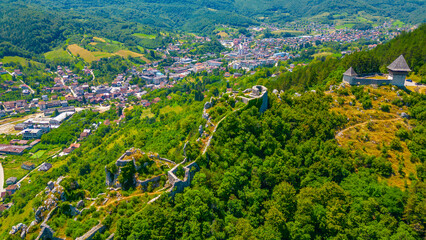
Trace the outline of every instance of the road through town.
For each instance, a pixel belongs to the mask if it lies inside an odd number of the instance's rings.
[[[4,175],[3,168],[1,162],[0,163],[0,194],[3,190],[4,180]]]

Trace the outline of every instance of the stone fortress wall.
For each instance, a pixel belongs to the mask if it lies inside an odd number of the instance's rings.
[[[384,85],[391,84],[400,87],[404,87],[405,83],[406,77],[411,70],[405,60],[402,54],[398,58],[387,67],[389,73],[387,79],[373,78],[372,76],[368,77],[359,77],[351,66],[343,75],[343,81],[351,85]]]

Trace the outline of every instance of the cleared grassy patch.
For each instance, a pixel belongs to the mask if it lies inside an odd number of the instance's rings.
[[[160,108],[160,113],[163,114],[169,113],[170,112],[174,112],[178,114],[179,113],[183,111],[183,108],[181,106],[177,105],[178,106],[166,106],[161,109]]]
[[[303,31],[292,30],[288,30],[284,29],[283,30],[279,30],[271,32],[274,34],[289,33],[291,34],[300,35],[304,33]]]
[[[146,117],[151,118],[155,116],[151,111],[151,109],[144,109],[141,115],[141,119],[142,119]]]
[[[341,25],[335,27],[335,29],[343,29],[348,28],[348,29],[352,28],[355,24],[351,24],[348,23]]]
[[[0,62],[3,62],[3,64],[9,63],[13,62],[21,64],[23,66],[28,66],[29,61],[32,65],[42,65],[41,63],[30,60],[28,60],[24,58],[16,56],[5,56],[4,58],[0,60]]]
[[[93,40],[100,42],[106,42],[103,38],[95,37],[93,37]]]
[[[31,158],[36,159],[37,159],[43,156],[46,151],[44,150],[40,150],[38,151],[34,154],[31,156]]]
[[[405,87],[411,91],[416,92],[423,94],[426,94],[426,86],[407,86]]]
[[[369,86],[364,86],[364,92],[369,92],[372,105],[372,109],[364,109],[350,92],[348,96],[338,94],[339,90],[329,94],[337,101],[337,99],[344,100],[342,104],[334,102],[331,110],[347,117],[348,123],[336,133],[336,139],[341,146],[349,149],[355,153],[359,151],[369,155],[377,156],[383,156],[383,147],[388,148],[386,158],[391,164],[393,172],[390,177],[380,179],[391,185],[404,189],[406,183],[410,184],[409,174],[415,174],[416,165],[410,161],[411,153],[407,147],[407,143],[401,140],[401,150],[390,149],[391,141],[397,138],[395,134],[400,128],[411,129],[412,127],[409,121],[400,117],[397,113],[408,112],[408,108],[405,106],[399,107],[391,104],[392,100],[397,99],[397,90],[392,90],[390,86],[383,86],[376,88]],[[380,110],[381,105],[386,105],[390,108],[387,112]],[[350,105],[349,102],[355,102],[355,104]],[[400,166],[403,166],[401,171]]]
[[[104,52],[91,52],[75,44],[68,46],[68,50],[75,56],[78,56],[82,58],[87,62],[89,62],[89,63],[100,59],[105,57],[109,57],[113,55],[112,54]]]
[[[399,20],[397,20],[391,24],[394,26],[399,27],[403,27],[404,24],[405,23]]]
[[[225,38],[229,36],[226,32],[220,32],[216,34],[220,36],[223,38]]]
[[[128,50],[120,50],[114,54],[121,56],[125,58],[128,58],[130,56],[135,58],[139,58],[143,60],[148,63],[152,62],[143,55],[139,53],[138,53]]]
[[[53,50],[44,54],[45,58],[48,60],[62,59],[67,60],[72,60],[72,58],[67,51],[66,51],[62,49],[56,49],[58,50]]]
[[[351,129],[340,136],[336,137],[339,142],[342,146],[347,147],[354,151],[361,151],[367,154],[377,156],[377,157],[382,156],[382,150],[383,146],[389,146],[392,140],[396,138],[395,134],[398,130],[398,125],[408,129],[409,127],[402,119],[394,121],[390,120],[389,121],[373,122],[360,125]],[[406,181],[408,184],[412,181],[407,177],[411,174],[409,173],[416,174],[416,165],[410,161],[410,153],[405,142],[401,141],[402,150],[398,151],[389,148],[387,155],[387,160],[391,162],[393,173],[389,178],[382,178],[382,180],[393,186],[395,186],[404,189]],[[402,172],[404,173],[399,172],[399,165],[403,165]]]
[[[12,62],[16,62],[24,66],[28,65],[27,64],[27,60],[24,58],[16,56],[5,56],[2,60],[3,64]]]
[[[146,39],[155,39],[156,36],[154,35],[146,34],[138,33],[134,33],[133,36],[135,36],[139,38]]]
[[[22,169],[20,166],[11,168],[8,167],[8,165],[3,165],[4,171],[4,180],[6,181],[8,178],[13,177],[17,177],[19,179],[26,175],[30,171]]]
[[[320,52],[322,53],[317,53],[313,55],[311,55],[315,58],[327,56],[333,55],[333,53],[331,52]]]

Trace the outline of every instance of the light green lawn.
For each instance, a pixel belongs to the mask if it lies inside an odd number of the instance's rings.
[[[61,59],[68,60],[72,60],[72,56],[66,51],[62,49],[56,49],[58,50],[53,50],[46,53],[44,55],[47,60]]]
[[[144,34],[140,33],[136,33],[132,35],[143,39],[155,39],[155,35]]]

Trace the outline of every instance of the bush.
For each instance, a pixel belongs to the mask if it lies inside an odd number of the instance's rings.
[[[390,112],[390,106],[387,104],[382,104],[380,107],[381,110],[385,112]]]
[[[402,150],[402,146],[399,140],[400,139],[395,138],[391,141],[390,145],[391,149],[398,150],[396,151],[400,151]]]
[[[400,140],[405,141],[403,140],[409,139],[409,133],[406,129],[402,128],[398,130],[395,134]]]
[[[393,172],[392,168],[391,163],[384,158],[380,157],[376,158],[372,161],[372,168],[375,169],[376,172],[383,176],[387,177],[391,176],[392,172]]]

